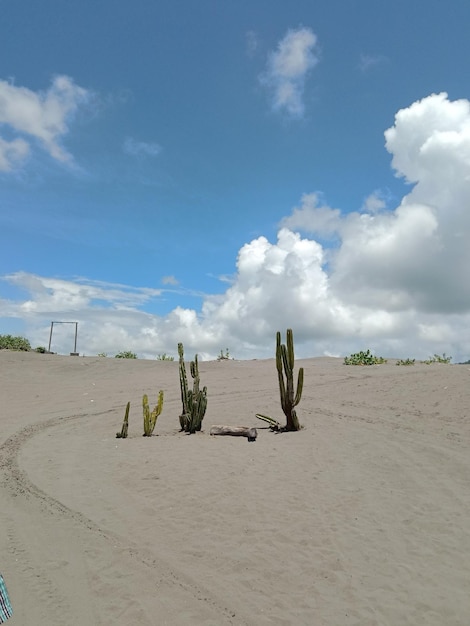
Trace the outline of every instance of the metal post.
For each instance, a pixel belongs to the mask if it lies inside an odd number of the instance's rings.
[[[74,348],[74,352],[76,355],[77,349],[76,351],[77,345],[77,340],[78,326],[78,322],[75,322],[75,331]]]
[[[54,323],[52,320],[51,325],[50,334],[48,348],[48,352],[52,351],[51,350],[51,344],[53,328]]]

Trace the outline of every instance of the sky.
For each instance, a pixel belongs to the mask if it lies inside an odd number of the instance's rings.
[[[142,358],[177,354],[177,343],[183,342],[186,356],[214,360],[222,349],[236,359],[273,358],[276,332],[293,329],[297,357],[344,356],[367,348],[379,356],[422,359],[445,352],[456,362],[470,359],[470,2],[459,0],[211,0],[0,0],[0,333],[26,336],[34,346],[48,346],[51,321],[78,322],[77,351],[87,356],[132,351]],[[74,326],[55,325],[50,350],[66,354],[74,349]]]

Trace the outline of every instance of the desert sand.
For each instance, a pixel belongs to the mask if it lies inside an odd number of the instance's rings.
[[[470,622],[470,367],[465,365],[419,364],[399,368],[391,361],[379,366],[345,366],[340,358],[314,358],[295,362],[305,368],[305,386],[298,412],[303,431],[277,434],[254,416],[257,411],[282,420],[275,360],[200,362],[201,383],[208,386],[208,407],[201,434],[187,435],[178,431],[181,404],[177,363],[92,357],[79,357],[0,351],[0,569],[8,586],[14,611],[10,626],[87,626],[119,624],[150,626],[262,626],[266,625],[351,626],[468,626]],[[152,438],[143,437],[142,394],[155,404],[159,388],[165,391],[164,406]],[[212,424],[256,426],[259,434],[255,443],[241,437],[210,437]],[[128,399],[131,403],[128,439],[117,439]]]

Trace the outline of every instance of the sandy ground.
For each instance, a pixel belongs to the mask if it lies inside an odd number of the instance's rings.
[[[189,436],[178,432],[181,406],[177,363],[0,352],[0,567],[9,589],[15,614],[8,624],[26,626],[86,626],[120,624],[151,626],[262,626],[266,625],[351,626],[453,626],[470,624],[470,483],[469,366],[433,364],[398,368],[393,362],[373,367],[344,366],[342,360],[326,358],[298,361],[305,369],[305,388],[297,413],[305,429],[296,433],[274,434],[255,418],[256,411],[282,419],[274,360],[205,362],[200,364],[201,383],[208,386],[208,408],[202,433]],[[155,405],[159,388],[165,391],[164,409],[152,438],[143,438],[141,399],[144,392]],[[258,440],[250,443],[244,438],[208,436],[211,424],[258,426]],[[128,399],[131,403],[128,439],[116,439]]]

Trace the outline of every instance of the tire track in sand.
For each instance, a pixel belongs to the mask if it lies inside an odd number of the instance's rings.
[[[87,532],[109,544],[112,549],[130,557],[133,561],[153,572],[156,586],[163,581],[181,593],[183,599],[189,595],[200,606],[202,602],[217,618],[214,624],[226,624],[235,626],[248,626],[251,622],[229,608],[212,593],[190,577],[158,555],[148,553],[135,544],[113,532],[101,527],[79,511],[70,508],[35,485],[26,472],[21,469],[19,462],[19,455],[22,447],[32,438],[50,428],[68,424],[73,421],[90,417],[89,413],[55,417],[23,428],[8,438],[0,447],[0,482],[11,498],[22,498],[25,501],[34,500],[45,514],[59,515],[63,519],[76,523]],[[59,617],[62,611],[67,611],[66,600],[45,569],[38,565],[33,565],[25,559],[24,574],[35,590],[44,598],[53,598],[53,602],[49,603],[47,608]],[[27,551],[23,541],[19,537],[11,522],[7,531],[11,552],[18,557],[24,557]],[[115,411],[111,409],[93,414],[93,418]]]

